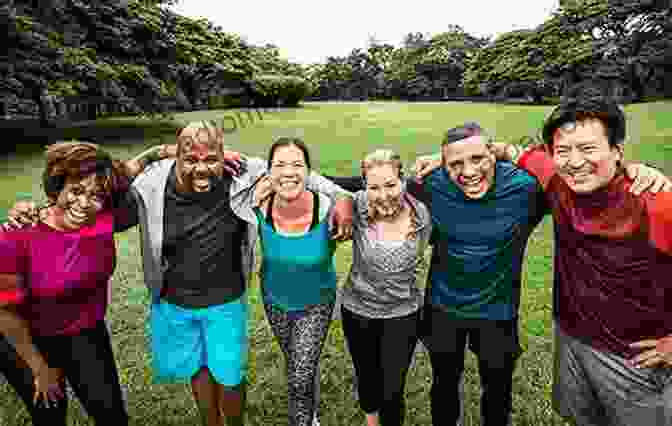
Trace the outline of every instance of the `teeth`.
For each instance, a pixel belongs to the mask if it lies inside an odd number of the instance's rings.
[[[72,210],[69,210],[69,216],[76,221],[84,221],[87,217],[85,214],[79,213]]]

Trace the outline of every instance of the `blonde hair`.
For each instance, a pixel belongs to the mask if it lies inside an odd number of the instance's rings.
[[[404,178],[403,165],[400,155],[394,151],[389,149],[378,149],[366,155],[361,164],[361,171],[362,179],[366,182],[366,175],[367,171],[373,168],[386,165],[392,166],[397,171],[399,179],[402,180],[402,187],[404,189],[403,176]],[[417,231],[420,226],[419,219],[416,214],[415,210],[410,208],[411,220],[411,229],[405,238],[409,239],[413,239],[417,237]],[[369,203],[367,210],[367,218],[370,226],[374,226],[376,221],[379,219],[376,209]],[[406,202],[403,197],[405,196],[405,190],[402,188],[402,197],[401,202],[403,206]]]
[[[403,178],[403,166],[400,155],[392,150],[386,149],[378,149],[366,155],[361,162],[361,175],[364,180],[366,180],[366,175],[367,171],[375,167],[386,165],[390,165],[397,170],[399,179]]]

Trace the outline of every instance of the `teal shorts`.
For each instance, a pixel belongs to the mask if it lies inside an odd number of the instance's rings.
[[[246,294],[240,298],[224,304],[203,308],[183,308],[160,299],[151,305],[150,328],[153,372],[155,381],[161,383],[187,382],[203,367],[207,367],[214,378],[219,384],[232,387],[239,385],[246,376],[248,352],[247,317],[247,307]]]

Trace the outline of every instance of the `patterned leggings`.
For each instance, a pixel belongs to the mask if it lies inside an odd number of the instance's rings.
[[[264,308],[273,332],[279,342],[285,357],[287,369],[288,382],[289,426],[310,426],[319,403],[319,360],[322,348],[331,322],[334,303],[316,305],[308,309],[305,314],[295,315],[280,310],[264,302]]]

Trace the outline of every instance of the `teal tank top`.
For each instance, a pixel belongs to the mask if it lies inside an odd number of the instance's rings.
[[[335,245],[331,238],[328,219],[318,223],[306,233],[297,236],[277,234],[272,225],[267,222],[257,207],[255,211],[258,219],[263,256],[262,261],[262,289],[264,301],[284,311],[302,311],[313,305],[332,302],[335,298],[337,281],[333,260]],[[319,208],[315,202],[314,209]],[[314,194],[315,200],[319,196]]]

